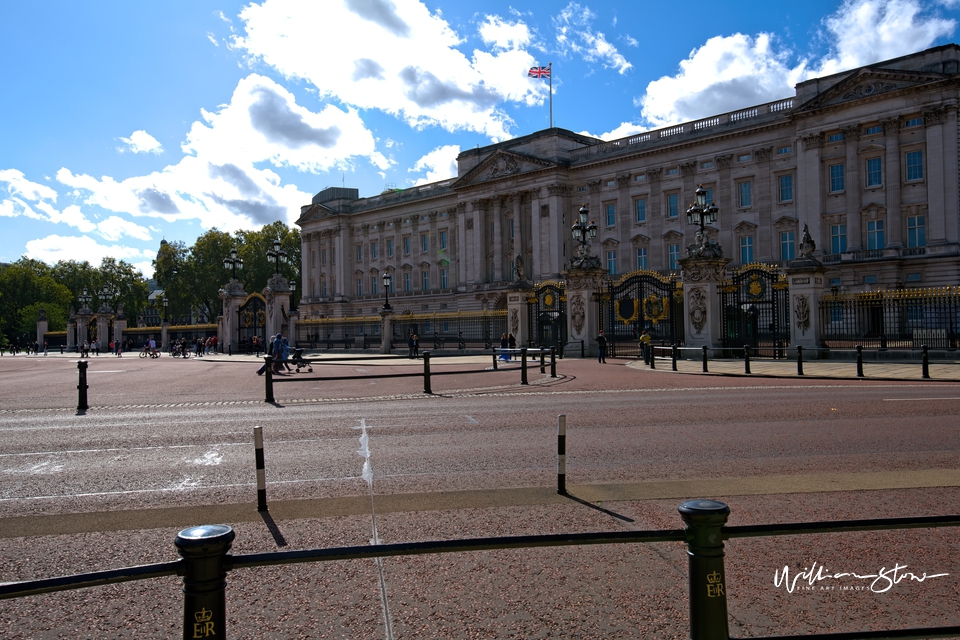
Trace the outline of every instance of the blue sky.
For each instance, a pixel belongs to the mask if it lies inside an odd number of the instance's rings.
[[[364,196],[453,176],[458,151],[526,134],[549,126],[548,83],[527,78],[528,67],[553,63],[554,125],[606,139],[788,97],[797,82],[956,41],[960,0],[857,0],[770,4],[752,0],[729,3],[472,1],[360,0],[167,0],[163,3],[59,0],[24,2],[0,1],[0,208],[0,262],[11,262],[23,255],[53,263],[63,258],[98,262],[106,255],[135,264],[149,277],[160,240],[192,242],[207,229],[251,229],[279,219],[291,224],[313,194],[328,186],[355,187]]]

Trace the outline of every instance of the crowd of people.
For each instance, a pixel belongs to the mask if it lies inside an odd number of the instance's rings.
[[[276,374],[282,373],[284,369],[288,372],[292,370],[289,363],[290,349],[287,338],[278,333],[271,338],[264,353],[273,357],[273,365],[272,372]],[[266,370],[266,362],[256,371],[257,375],[263,375]]]

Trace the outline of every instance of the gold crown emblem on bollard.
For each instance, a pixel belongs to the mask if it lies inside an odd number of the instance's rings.
[[[204,608],[199,611],[195,612],[194,616],[196,622],[207,622],[213,619],[212,618],[213,612]]]
[[[715,571],[712,573],[707,575],[707,579],[708,583],[713,584],[719,583],[722,579],[722,575]]]

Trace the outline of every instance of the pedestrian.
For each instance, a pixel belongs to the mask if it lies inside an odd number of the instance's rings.
[[[511,358],[517,346],[517,341],[512,333],[508,333],[508,347],[511,351],[510,352]]]
[[[500,359],[504,361],[509,361],[510,356],[507,350],[509,347],[509,341],[506,333],[502,333],[500,343]]]
[[[419,338],[418,334],[414,333],[412,337],[413,345],[413,355],[414,359],[419,359]]]
[[[289,358],[290,349],[287,338],[283,336],[281,343],[281,348],[280,359],[287,372],[291,371],[291,368],[288,362]]]
[[[408,358],[413,360],[414,346],[414,342],[413,335],[412,331],[408,331]]]
[[[651,337],[644,328],[639,339],[639,344],[641,351],[641,355],[645,364],[649,364],[650,352],[649,353]]]
[[[598,346],[598,363],[605,363],[606,352],[607,346],[607,340],[602,329],[601,329],[596,339]]]
[[[48,352],[48,344],[46,340],[44,342],[44,356],[46,356]]]

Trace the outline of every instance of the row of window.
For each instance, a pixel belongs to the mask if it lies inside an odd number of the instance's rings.
[[[913,248],[926,246],[925,216],[921,215],[907,216],[907,247]],[[867,221],[866,230],[867,250],[880,250],[885,248],[885,221],[881,219]],[[839,254],[847,251],[847,224],[835,224],[830,226],[831,253]]]
[[[373,295],[379,295],[380,277],[372,274],[369,279],[369,289],[364,287],[364,277],[356,277],[356,296]],[[412,282],[412,274],[408,272],[403,272],[401,285],[404,292],[409,293],[413,291]],[[421,278],[421,291],[430,291],[430,273],[427,269],[420,272]],[[440,289],[447,289],[449,285],[448,269],[439,269]],[[321,277],[319,296],[328,297],[327,279]],[[393,281],[386,290],[389,293],[395,293],[395,286]]]
[[[447,249],[448,241],[447,231],[443,230],[438,233],[438,239],[439,249],[443,250]],[[430,238],[429,234],[425,233],[420,235],[420,242],[421,252],[425,253],[429,251],[429,246]],[[377,259],[379,256],[379,246],[377,241],[370,241],[369,254],[370,259]],[[411,252],[411,236],[402,237],[403,254],[408,256]],[[393,257],[395,253],[394,244],[394,239],[386,239],[386,257]],[[355,245],[356,257],[356,262],[362,262],[364,253],[364,243],[359,243]],[[326,265],[326,249],[321,250],[321,263]]]
[[[924,179],[923,154],[922,150],[907,151],[904,155],[905,166],[904,181],[908,183],[921,181]],[[883,187],[883,167],[882,158],[878,157],[866,158],[865,165],[865,187],[870,188]],[[828,164],[828,170],[829,192],[834,193],[844,192],[845,188],[845,163]]]

